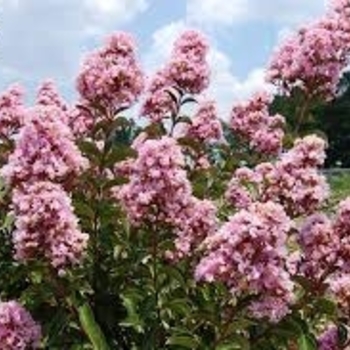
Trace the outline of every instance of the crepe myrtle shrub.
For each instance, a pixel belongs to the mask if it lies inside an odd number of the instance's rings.
[[[350,0],[331,1],[325,16],[294,33],[276,50],[266,70],[266,77],[277,89],[258,91],[244,101],[234,103],[229,116],[220,115],[218,105],[206,91],[210,83],[209,44],[203,35],[191,29],[178,36],[168,61],[147,79],[139,62],[134,39],[127,33],[115,33],[98,49],[86,57],[75,81],[79,99],[73,105],[62,98],[53,81],[43,81],[32,106],[25,104],[23,89],[18,85],[11,86],[0,95],[1,178],[0,226],[0,348],[8,350],[25,349],[150,349],[270,349],[333,350],[350,348],[348,332],[350,313],[350,197],[338,203],[329,200],[330,188],[322,172],[327,144],[326,137],[302,134],[302,126],[315,104],[328,101],[335,96],[341,73],[348,64],[350,49]],[[272,105],[277,95],[297,106],[291,123],[283,116],[283,106]]]

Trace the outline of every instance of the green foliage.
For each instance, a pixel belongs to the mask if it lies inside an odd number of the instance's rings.
[[[331,173],[328,177],[331,189],[331,204],[339,203],[342,200],[349,196],[350,196],[350,173],[341,171],[337,174],[332,175]]]

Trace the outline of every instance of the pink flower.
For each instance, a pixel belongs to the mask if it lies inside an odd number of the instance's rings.
[[[82,258],[87,245],[88,235],[81,232],[78,225],[78,221],[74,214],[70,198],[60,185],[49,182],[42,182],[38,181],[31,184],[25,184],[19,189],[14,190],[12,201],[14,209],[15,219],[15,230],[13,234],[13,240],[15,248],[15,257],[20,261],[24,262],[41,258],[47,259],[53,267],[63,272],[67,266],[79,263]]]
[[[337,302],[341,310],[343,310],[347,315],[350,305],[350,275],[348,274],[337,274],[337,275],[331,278],[329,282],[330,286],[329,288],[331,292],[332,295]]]
[[[268,109],[271,102],[271,96],[263,92],[255,95],[250,100],[245,103],[238,104],[232,108],[231,124],[231,128],[242,137],[249,141],[250,147],[262,153],[275,155],[279,153],[282,147],[282,143],[284,135],[282,128],[286,122],[283,116],[277,114],[271,117]]]
[[[291,228],[292,222],[280,205],[270,202],[265,203],[255,203],[233,215],[219,230],[205,239],[203,243],[205,254],[197,266],[195,275],[197,279],[209,282],[220,281],[226,284],[236,297],[246,293],[256,295],[258,299],[251,305],[251,312],[257,317],[268,316],[273,323],[285,316],[293,299],[293,284],[288,273],[285,269],[285,264],[287,260],[287,251],[286,246],[287,234]]]
[[[338,261],[337,265],[340,267],[343,272],[350,273],[350,197],[349,197],[339,203],[333,225],[334,229],[334,235],[340,240],[339,244]]]
[[[138,223],[142,221],[150,222],[159,221],[168,222],[172,220],[169,216],[170,212],[174,218],[181,209],[188,203],[191,193],[191,187],[183,168],[184,164],[184,159],[180,148],[174,139],[168,137],[164,137],[159,140],[146,140],[137,147],[138,157],[132,165],[131,175],[129,183],[122,186],[116,193],[129,217],[131,221]]]
[[[6,350],[22,350],[39,348],[41,337],[41,328],[33,319],[31,315],[21,305],[15,301],[10,301],[8,302],[0,302],[0,339],[1,349]]]
[[[27,121],[16,139],[14,152],[10,155],[8,164],[1,169],[1,173],[7,182],[16,185],[23,182],[43,180],[48,180],[61,182],[67,181],[70,176],[75,176],[81,173],[87,166],[87,161],[81,154],[79,150],[73,141],[73,136],[70,129],[63,121],[65,119],[62,115],[63,111],[55,106],[38,106],[28,111]]]
[[[133,38],[129,35],[119,31],[110,37],[103,48],[92,53],[85,60],[77,80],[77,88],[82,98],[106,107],[112,113],[121,108],[126,108],[131,106],[138,98],[142,92],[144,87],[144,78],[140,67],[136,59],[136,50]]]
[[[330,325],[325,330],[318,338],[318,350],[338,350],[339,348],[339,341],[338,330],[336,326]]]
[[[187,136],[192,137],[199,140],[199,141],[206,142],[216,141],[221,139],[223,134],[222,126],[218,117],[218,113],[214,101],[203,101],[199,106],[198,110],[193,118],[192,123],[187,131]]]
[[[342,71],[346,67],[349,62],[348,56],[350,52],[350,25],[344,23],[349,23],[347,13],[349,13],[349,5],[348,1],[337,1],[334,5],[334,11],[330,11],[325,17],[302,28],[298,32],[287,38],[282,46],[277,50],[272,58],[268,71],[267,79],[281,88],[282,92],[289,94],[296,87],[301,88],[304,92],[312,97],[316,97],[328,100],[333,97]]]
[[[148,85],[147,90],[147,95],[140,112],[141,116],[147,117],[153,122],[160,122],[165,118],[170,116],[170,114],[176,112],[177,107],[167,91],[173,88],[180,89],[182,92],[192,94],[199,94],[209,86],[209,67],[206,58],[208,47],[206,40],[201,34],[195,31],[190,30],[183,33],[176,41],[171,56],[170,60],[166,66],[157,72]]]
[[[325,149],[326,143],[321,139],[313,135],[301,139],[297,139],[293,148],[280,156],[276,163],[262,163],[254,169],[244,172],[250,176],[245,178],[241,176],[238,169],[229,183],[226,193],[227,200],[233,205],[240,207],[244,207],[255,200],[260,201],[275,201],[282,204],[289,214],[293,216],[308,214],[312,213],[320,207],[328,197],[329,193],[329,187],[325,177],[319,173],[317,167],[321,165],[325,158]]]
[[[317,279],[334,266],[338,256],[339,242],[339,238],[334,232],[331,220],[324,214],[314,214],[306,219],[299,230],[299,243],[301,247],[300,272],[306,276]]]
[[[257,183],[261,181],[260,177],[256,177],[258,173],[253,170],[246,167],[241,167],[236,170],[233,176],[228,185],[225,195],[226,200],[230,203],[241,209],[246,208],[252,204],[253,199],[251,194],[249,190],[245,186],[246,184],[253,183]]]
[[[172,54],[168,67],[168,73],[169,79],[175,83],[177,87],[190,94],[199,94],[209,86],[209,67],[206,61],[206,55],[208,51],[208,45],[205,38],[200,33],[193,30],[188,30],[181,35],[175,42]]]
[[[156,140],[146,140],[143,134],[134,145],[138,152],[137,160],[123,162],[122,169],[129,178],[129,183],[113,189],[114,195],[120,201],[130,220],[136,225],[143,223],[154,225],[166,225],[175,236],[174,249],[167,252],[167,256],[172,259],[179,259],[187,256],[198,247],[205,237],[214,233],[217,226],[216,208],[213,203],[207,200],[200,200],[193,196],[190,182],[184,169],[184,158],[180,147],[173,138],[166,137]],[[159,234],[159,232],[152,233]]]
[[[184,207],[182,211],[179,212],[177,217],[173,216],[173,225],[175,228],[175,233],[177,237],[175,240],[175,248],[171,256],[176,259],[182,258],[190,255],[193,251],[197,249],[204,239],[215,233],[215,231],[218,225],[217,210],[214,204],[208,200],[200,200],[194,197],[192,197],[187,206]]]
[[[148,118],[153,122],[157,123],[162,121],[165,117],[170,117],[170,114],[176,110],[176,106],[174,102],[168,92],[164,89],[159,89],[161,90],[156,91],[148,96],[143,103],[142,108],[140,114]]]
[[[19,128],[23,125],[25,117],[25,109],[23,103],[23,95],[24,93],[22,87],[16,84],[9,87],[4,93],[0,95],[0,134],[8,138],[12,137],[16,133],[18,132]]]
[[[55,106],[63,110],[64,111],[66,111],[68,107],[66,103],[59,94],[59,93],[55,84],[52,80],[47,80],[43,82],[39,88],[36,99],[36,103],[37,105],[46,106]]]
[[[72,131],[75,137],[82,137],[87,135],[91,131],[93,127],[100,119],[95,117],[89,105],[85,102],[81,102],[76,105],[68,110],[67,115],[68,113],[68,124]]]

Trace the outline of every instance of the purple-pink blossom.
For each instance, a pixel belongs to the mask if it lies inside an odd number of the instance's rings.
[[[20,350],[35,349],[39,348],[41,339],[41,328],[33,319],[29,312],[22,307],[17,301],[9,301],[7,302],[0,302],[0,339],[1,349],[6,350]]]
[[[334,267],[338,257],[339,241],[339,237],[334,233],[332,221],[324,214],[317,213],[306,218],[299,230],[298,240],[301,250],[301,255],[299,263],[299,272],[304,275],[316,279],[320,278]]]
[[[27,120],[16,139],[14,152],[9,157],[8,163],[0,170],[7,183],[14,185],[28,181],[49,180],[59,182],[64,182],[68,180],[70,176],[75,176],[80,174],[87,166],[87,161],[82,155],[78,148],[73,141],[73,136],[69,127],[63,122],[65,118],[63,111],[55,106],[36,106],[27,112]]]
[[[206,60],[206,56],[208,51],[208,45],[206,40],[201,33],[193,30],[188,30],[183,33],[175,42],[173,51],[169,63],[167,67],[169,79],[176,84],[177,87],[190,94],[198,94],[204,91],[209,86],[209,77],[210,73],[209,66]]]
[[[19,128],[23,125],[25,117],[25,108],[23,103],[23,99],[24,93],[23,89],[19,84],[15,84],[10,86],[7,90],[0,95],[0,135],[9,138],[18,132]]]
[[[276,155],[282,150],[282,143],[284,135],[283,128],[285,121],[284,117],[278,114],[274,115],[270,115],[269,111],[269,107],[272,97],[265,92],[261,92],[254,95],[251,99],[244,103],[240,103],[235,105],[232,110],[231,119],[230,123],[232,130],[249,142],[250,147],[262,153]]]
[[[198,32],[191,30],[186,31],[175,41],[173,50],[169,61],[162,69],[158,70],[149,82],[147,88],[147,93],[140,112],[141,116],[147,117],[153,122],[159,122],[176,111],[177,106],[167,91],[175,87],[184,93],[193,94],[198,94],[205,90],[209,84],[209,74],[210,76],[209,66],[206,58],[208,51],[208,45],[205,38]]]
[[[67,105],[63,98],[61,97],[55,84],[54,81],[50,80],[45,80],[47,81],[42,82],[38,90],[36,98],[36,103],[37,105],[46,106],[55,106],[65,111],[68,109]]]
[[[204,142],[208,142],[217,141],[221,139],[223,134],[222,126],[218,117],[218,112],[214,101],[207,100],[202,102],[201,102],[196,113],[193,118],[191,124],[188,129],[186,134],[188,137],[192,137],[200,141]]]
[[[25,262],[42,258],[46,259],[55,268],[59,271],[64,271],[67,266],[76,264],[80,262],[86,249],[87,245],[88,235],[81,232],[78,223],[78,219],[74,214],[74,210],[69,196],[60,185],[49,182],[37,181],[31,184],[25,184],[20,188],[14,190],[12,201],[15,218],[15,229],[13,233],[13,240],[15,251],[15,257],[20,261]]]
[[[271,200],[282,204],[289,214],[293,216],[308,214],[312,213],[319,208],[329,196],[329,188],[325,176],[319,172],[318,167],[323,164],[325,157],[325,149],[326,145],[325,141],[314,135],[310,135],[296,140],[293,148],[281,155],[275,163],[262,163],[251,169],[238,169],[229,183],[226,193],[226,199],[232,204],[239,207],[245,207],[256,200],[265,202]]]
[[[144,86],[144,77],[136,56],[136,46],[134,40],[128,33],[118,32],[108,38],[104,47],[88,55],[83,64],[77,80],[77,88],[82,98],[107,108],[110,113],[114,113],[120,109],[129,107],[136,102],[143,90]]]
[[[254,295],[258,298],[251,305],[251,312],[257,317],[269,317],[271,321],[276,322],[288,313],[289,307],[293,300],[293,284],[285,267],[287,256],[287,235],[292,226],[292,222],[280,205],[272,202],[262,203],[257,202],[244,209],[239,211],[229,218],[228,222],[224,223],[220,229],[205,239],[203,243],[204,249],[204,255],[197,266],[195,275],[196,279],[211,282],[217,281],[225,283],[235,296],[246,295]]]
[[[213,203],[208,200],[200,200],[193,196],[190,182],[184,169],[185,161],[180,147],[173,138],[165,137],[154,140],[146,140],[142,139],[134,145],[138,152],[138,157],[133,161],[128,161],[124,170],[129,177],[130,182],[114,189],[114,195],[120,201],[130,220],[135,224],[147,223],[153,226],[156,224],[167,225],[175,235],[175,250],[167,253],[169,258],[181,258],[190,254],[201,242],[206,236],[212,234],[217,226],[216,208]]]
[[[328,100],[334,96],[342,71],[349,62],[350,45],[349,2],[347,1],[334,1],[334,7],[323,18],[312,23],[300,29],[286,39],[280,48],[276,51],[271,60],[267,74],[267,79],[278,86],[284,93],[290,94],[294,88],[300,88],[310,97],[316,97]]]
[[[338,331],[337,327],[333,325],[329,325],[320,335],[317,340],[318,346],[318,350],[338,350],[340,349],[339,344],[339,338]]]
[[[130,178],[130,182],[117,189],[117,195],[128,215],[130,220],[136,223],[142,221],[155,222],[172,220],[169,216],[169,205],[172,210],[171,215],[175,216],[187,203],[191,193],[191,187],[183,168],[184,164],[184,158],[180,148],[174,139],[168,137],[164,137],[159,140],[147,140],[139,145],[137,149],[139,155],[132,165],[132,174]]]

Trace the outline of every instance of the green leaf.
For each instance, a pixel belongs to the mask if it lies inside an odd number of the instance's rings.
[[[88,159],[94,162],[98,162],[99,159],[101,155],[101,151],[98,148],[95,143],[87,141],[80,141],[79,144],[79,148]]]
[[[129,158],[136,158],[137,156],[137,151],[130,147],[130,146],[119,143],[114,145],[113,149],[107,157],[105,164],[108,168],[112,166],[118,162],[125,160]]]
[[[166,89],[165,91],[171,98],[176,106],[180,103],[179,102],[180,96],[177,96],[176,93],[173,93],[175,92],[169,89]]]
[[[311,336],[306,334],[302,334],[298,339],[298,349],[301,350],[317,350],[317,346],[315,341],[314,340]]]
[[[292,278],[306,291],[311,291],[313,289],[313,285],[312,284],[306,277],[302,276],[296,276]]]
[[[166,134],[166,131],[162,123],[152,123],[144,129],[144,132],[149,135],[150,138],[157,138],[162,136]]]
[[[136,290],[136,294],[129,292],[127,296],[125,294],[121,296],[123,303],[124,306],[127,311],[127,318],[119,324],[122,326],[134,328],[138,333],[142,333],[144,330],[144,323],[140,318],[140,317],[137,311],[137,302],[139,298],[139,294]]]
[[[233,344],[225,344],[217,346],[215,350],[237,350],[237,345]]]
[[[180,346],[187,349],[191,349],[193,350],[198,348],[199,344],[198,340],[192,336],[188,335],[173,335],[167,340],[166,344],[172,346]]]
[[[225,341],[221,344],[220,344],[214,349],[217,350],[249,350],[251,349],[249,341],[245,336],[237,334],[234,334],[230,339]]]
[[[93,219],[95,214],[93,210],[88,204],[81,201],[76,201],[74,204],[75,211],[78,217],[88,218],[89,219]]]
[[[3,223],[0,228],[0,230],[5,230],[10,231],[13,226],[15,219],[14,215],[13,215],[10,213],[8,213],[5,218]]]
[[[336,312],[336,305],[333,301],[326,298],[322,298],[318,300],[315,305],[317,311],[323,314],[330,315],[330,316],[335,314]]]
[[[163,306],[164,309],[169,309],[170,311],[180,315],[188,315],[191,313],[191,309],[189,303],[187,299],[176,299],[170,301]]]
[[[192,138],[188,137],[182,137],[178,139],[178,143],[183,146],[191,149],[198,153],[200,153],[203,149],[203,144],[200,142]]]
[[[177,121],[179,123],[193,124],[192,123],[192,121],[190,117],[184,116],[182,116],[178,118]]]
[[[343,324],[340,324],[338,327],[338,336],[340,344],[343,345],[347,342],[348,338],[348,331],[347,327]]]
[[[94,317],[93,312],[88,303],[86,303],[79,307],[78,308],[79,319],[84,332],[86,333],[94,347],[94,350],[109,350],[109,347],[101,330]]]
[[[104,188],[107,189],[117,186],[120,186],[125,184],[129,182],[129,179],[127,177],[119,176],[113,179],[108,181],[105,186]]]

